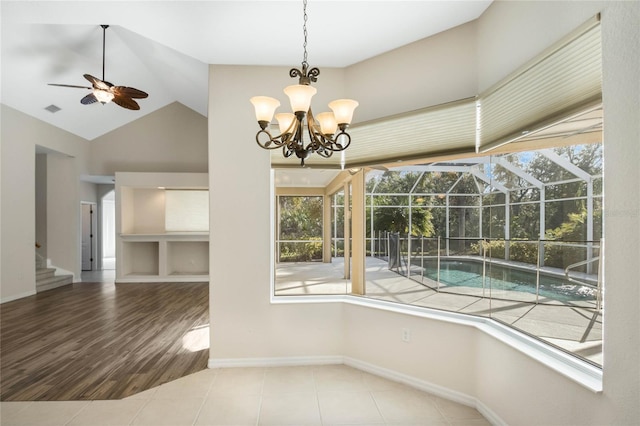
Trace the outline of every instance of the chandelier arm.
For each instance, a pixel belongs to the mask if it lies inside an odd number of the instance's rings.
[[[256,141],[262,149],[273,149],[282,148],[283,155],[286,159],[294,154],[301,160],[300,164],[304,167],[306,158],[315,152],[322,157],[327,158],[337,151],[342,151],[349,147],[352,138],[346,131],[349,123],[338,123],[339,130],[337,134],[326,134],[322,132],[322,127],[314,118],[310,107],[306,113],[301,111],[294,112],[295,118],[284,132],[277,136],[272,136],[267,129],[269,125],[269,121],[262,121],[258,118],[261,129],[256,135]],[[308,86],[317,81],[320,71],[317,67],[310,68],[307,59],[307,41],[308,36],[307,29],[307,0],[303,0],[303,34],[304,38],[303,49],[303,59],[300,68],[292,68],[289,72],[290,78],[298,78],[299,84]],[[304,136],[304,131],[305,119],[309,140],[305,147]],[[352,105],[351,114],[357,105],[356,101],[351,101]],[[264,134],[268,140],[261,142],[260,138],[265,139]],[[256,114],[258,117],[258,107],[255,103],[256,109]]]
[[[307,124],[309,136],[312,141],[314,141],[314,146],[316,147],[320,146],[330,151],[343,151],[351,144],[351,136],[342,129],[337,135],[324,134],[315,122],[312,112],[310,108],[307,114],[308,116]],[[347,140],[345,144],[338,142],[342,136],[343,140],[346,136]]]
[[[351,142],[351,138],[349,134],[343,131],[335,135],[326,135],[319,132],[317,138],[319,143],[326,149],[337,152],[347,149]],[[339,142],[340,138],[346,138],[346,143]]]
[[[276,136],[272,136],[270,132],[266,128],[259,131],[256,135],[256,141],[261,148],[266,149],[277,149],[289,145],[293,139],[292,136],[296,133],[299,126],[299,120],[293,120],[289,127],[285,132],[280,134]],[[260,139],[261,134],[266,134],[269,139],[263,143]]]
[[[321,147],[314,152],[324,158],[328,158],[332,156],[334,152],[333,150],[329,150],[322,147]]]
[[[256,135],[256,141],[259,146],[264,149],[275,149],[279,148],[286,143],[276,138],[272,137],[270,133],[266,130],[259,130]],[[262,134],[267,135],[268,139],[264,142],[261,142],[260,138]]]
[[[283,151],[283,156],[286,158],[290,157],[295,151],[294,151],[287,145],[285,145],[282,147]]]

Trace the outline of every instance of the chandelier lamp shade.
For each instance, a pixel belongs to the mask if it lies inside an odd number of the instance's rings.
[[[341,99],[332,101],[328,105],[332,112],[323,112],[314,116],[311,109],[311,100],[318,90],[312,86],[310,82],[316,82],[320,72],[318,68],[309,68],[307,60],[306,0],[304,0],[304,23],[303,27],[304,37],[304,54],[301,69],[293,68],[289,71],[290,78],[298,78],[298,84],[288,86],[283,90],[289,99],[292,112],[275,114],[276,109],[281,105],[277,99],[265,96],[255,96],[250,99],[255,109],[256,116],[260,129],[256,135],[256,141],[261,148],[268,149],[277,149],[282,148],[283,155],[287,158],[294,154],[300,159],[303,167],[305,159],[314,152],[323,157],[327,158],[337,151],[344,151],[351,144],[351,137],[346,131],[352,121],[354,111],[359,102],[349,99]],[[269,128],[274,115],[278,125],[280,134],[272,137]],[[308,133],[308,140],[305,144],[304,133]]]

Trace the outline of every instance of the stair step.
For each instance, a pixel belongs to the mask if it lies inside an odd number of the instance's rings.
[[[54,268],[40,268],[36,269],[36,279],[39,280],[54,276],[55,274],[56,269]]]
[[[55,275],[41,279],[36,279],[36,291],[40,292],[71,284],[73,283],[73,275]]]

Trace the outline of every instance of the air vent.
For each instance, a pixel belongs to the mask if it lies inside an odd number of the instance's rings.
[[[52,104],[48,106],[44,109],[52,113],[55,113],[61,110],[61,108],[55,105]]]

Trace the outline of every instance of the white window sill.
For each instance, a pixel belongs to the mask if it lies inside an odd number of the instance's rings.
[[[271,304],[324,303],[345,303],[419,317],[474,327],[537,361],[575,382],[596,393],[602,392],[602,369],[590,364],[514,329],[489,318],[475,316],[385,301],[350,295],[317,295],[295,296],[277,296],[271,295]]]

